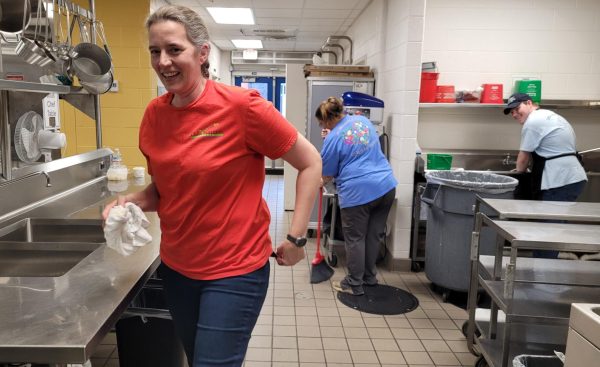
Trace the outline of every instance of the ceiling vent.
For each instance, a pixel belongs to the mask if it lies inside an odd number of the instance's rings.
[[[244,36],[257,37],[262,37],[262,39],[266,41],[287,40],[295,40],[297,33],[297,29],[283,29],[268,28],[259,29],[261,28],[247,29],[242,28],[240,31]]]

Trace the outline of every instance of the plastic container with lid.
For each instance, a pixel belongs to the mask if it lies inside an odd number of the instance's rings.
[[[115,149],[111,157],[111,167],[117,167],[122,165],[122,156],[120,151],[119,148],[115,148]]]
[[[116,147],[111,158],[111,162],[110,167],[107,172],[107,179],[110,181],[119,181],[127,179],[128,171],[126,166],[122,162],[122,156],[120,150]]]

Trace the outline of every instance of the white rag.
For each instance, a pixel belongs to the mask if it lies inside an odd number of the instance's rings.
[[[135,252],[138,248],[150,242],[153,239],[146,229],[149,225],[149,221],[141,209],[135,204],[129,202],[122,206],[116,205],[110,210],[104,226],[104,234],[106,241],[108,247],[127,257]]]

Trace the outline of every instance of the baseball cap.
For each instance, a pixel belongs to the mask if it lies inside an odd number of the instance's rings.
[[[507,115],[511,112],[511,110],[517,107],[518,107],[521,102],[530,101],[533,99],[527,94],[523,93],[515,93],[508,98],[506,106],[504,110],[504,114]]]

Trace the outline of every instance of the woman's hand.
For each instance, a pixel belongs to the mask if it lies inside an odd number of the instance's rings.
[[[110,203],[106,206],[102,213],[104,220],[108,217],[110,210],[116,205],[124,206],[127,202],[131,202],[138,206],[144,211],[155,211],[158,207],[159,195],[154,183],[151,183],[142,191],[137,192],[128,194],[124,196],[118,196],[117,200]]]
[[[276,252],[277,256],[276,260],[279,265],[290,266],[294,265],[300,261],[305,258],[305,252],[304,247],[298,247],[285,239],[277,248]]]
[[[119,195],[117,199],[108,204],[107,204],[102,213],[102,216],[105,222],[108,217],[110,212],[110,211],[113,207],[117,205],[124,206],[127,201],[126,196],[123,196]]]

